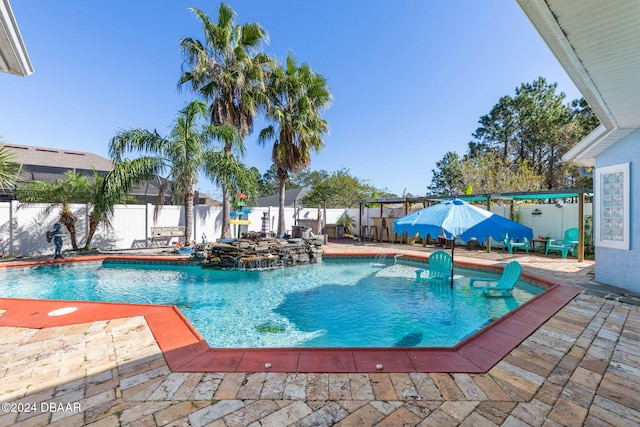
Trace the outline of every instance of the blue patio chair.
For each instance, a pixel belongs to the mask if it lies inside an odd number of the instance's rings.
[[[506,248],[511,255],[515,249],[516,252],[518,248],[523,248],[526,252],[528,255],[529,251],[529,242],[527,238],[525,237],[522,242],[518,242],[510,240],[508,234],[505,237],[503,247],[503,252]]]
[[[439,281],[443,282],[450,279],[452,264],[452,256],[447,252],[440,250],[433,253],[429,256],[429,262],[428,269],[419,269],[415,271],[416,275],[416,282],[425,281]],[[427,275],[423,277],[421,273],[427,272]]]
[[[572,228],[565,231],[564,236],[562,240],[553,239],[549,239],[547,242],[545,252],[545,256],[548,255],[549,251],[559,251],[562,257],[562,258],[566,258],[568,253],[570,253],[574,256],[576,256],[575,248],[577,248],[579,241],[579,232],[578,228]]]
[[[484,292],[485,296],[504,296],[502,297],[512,296],[512,290],[519,279],[522,271],[521,265],[516,261],[512,261],[506,265],[501,276],[498,280],[483,278],[471,278],[469,282],[469,286],[474,289],[481,290]],[[478,282],[483,282],[487,284],[491,283],[491,285],[478,286],[474,284]]]

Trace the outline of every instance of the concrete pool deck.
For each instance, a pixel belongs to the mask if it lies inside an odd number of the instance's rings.
[[[640,322],[638,306],[622,302],[631,297],[591,282],[592,262],[578,263],[575,259],[458,250],[455,261],[500,266],[514,258],[521,262],[525,270],[549,281],[591,288],[580,293],[485,373],[413,372],[313,372],[313,368],[304,372],[181,372],[171,369],[171,357],[161,351],[162,337],[154,336],[163,321],[152,314],[119,318],[116,308],[99,313],[107,318],[62,326],[53,323],[41,329],[24,326],[0,326],[0,402],[7,403],[0,412],[0,425],[210,425],[214,426],[261,425],[635,425],[640,423]],[[429,249],[399,245],[377,244],[355,245],[350,242],[327,244],[325,252],[346,254],[375,253],[425,254]],[[43,310],[26,304],[21,312],[30,315]],[[587,292],[600,292],[622,300],[606,299]],[[0,319],[9,321],[13,310],[8,310]]]

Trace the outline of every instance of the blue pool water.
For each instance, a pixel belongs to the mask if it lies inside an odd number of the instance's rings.
[[[414,270],[422,265],[411,263],[395,262],[374,263],[369,260],[328,260],[321,263],[267,271],[227,271],[205,270],[197,266],[175,266],[104,263],[79,264],[74,266],[0,270],[0,297],[122,302],[176,305],[213,348],[302,347],[420,347],[451,346],[544,290],[524,282],[517,285],[511,298],[489,298],[468,286],[468,277],[496,277],[484,272],[456,269],[456,283],[452,291],[448,285],[416,283]]]

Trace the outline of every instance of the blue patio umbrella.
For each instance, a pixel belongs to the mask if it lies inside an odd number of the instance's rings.
[[[429,235],[436,237],[442,234],[450,241],[458,237],[467,242],[473,238],[480,242],[484,242],[490,237],[497,241],[504,240],[507,235],[512,239],[532,239],[533,233],[531,229],[501,216],[477,207],[459,199],[453,199],[423,209],[394,220],[392,226],[395,233],[407,232],[410,236],[418,234],[421,238]],[[453,264],[452,262],[451,285],[453,287]],[[452,261],[455,245],[455,241],[452,247]]]

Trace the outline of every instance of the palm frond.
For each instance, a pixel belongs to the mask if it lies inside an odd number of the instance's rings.
[[[233,193],[241,191],[247,194],[253,194],[257,188],[257,178],[255,174],[241,162],[240,162],[232,156],[220,151],[211,151],[206,154],[205,172],[207,176],[219,185],[224,185]]]
[[[15,185],[19,177],[20,165],[14,162],[12,154],[4,146],[0,146],[0,190],[11,190],[15,189]]]
[[[163,155],[169,142],[155,131],[150,131],[142,129],[131,129],[119,131],[111,140],[109,146],[109,155],[114,162],[122,161],[126,152],[147,153],[151,153]]]

